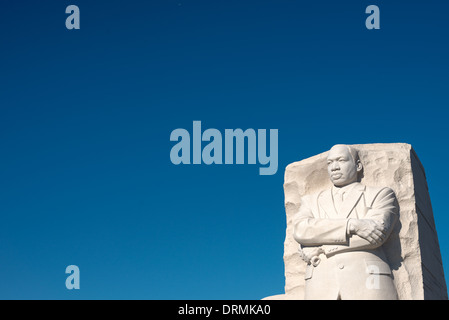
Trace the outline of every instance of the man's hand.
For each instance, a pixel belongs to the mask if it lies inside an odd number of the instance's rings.
[[[322,253],[324,253],[324,250],[320,247],[301,247],[300,250],[301,257],[306,263],[310,263],[312,259],[312,258],[317,257]]]
[[[385,223],[369,219],[350,219],[348,223],[348,229],[351,234],[355,234],[367,240],[372,244],[379,244],[385,239],[386,235],[386,229],[384,224]]]

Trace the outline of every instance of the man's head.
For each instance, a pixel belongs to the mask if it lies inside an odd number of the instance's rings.
[[[358,153],[355,149],[349,146],[345,145],[335,145],[330,149],[327,160],[328,172],[330,179],[334,185],[338,187],[342,187],[350,184],[357,181],[358,173],[362,171],[363,167],[360,161]]]

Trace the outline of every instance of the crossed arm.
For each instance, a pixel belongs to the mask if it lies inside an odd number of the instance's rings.
[[[337,253],[348,251],[375,249],[383,244],[388,238],[398,218],[398,211],[394,192],[388,188],[384,188],[378,194],[372,206],[363,219],[326,219],[314,218],[310,206],[305,198],[299,211],[294,230],[294,238],[301,246],[305,260],[323,253],[327,256],[331,256]]]

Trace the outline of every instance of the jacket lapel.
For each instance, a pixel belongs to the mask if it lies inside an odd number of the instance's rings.
[[[334,203],[333,200],[332,193],[331,189],[329,189],[324,191],[320,194],[318,204],[320,207],[320,214],[324,219],[325,217],[332,218],[338,218],[338,215],[335,209]],[[321,214],[322,211],[324,211],[324,214]]]
[[[348,195],[346,195],[345,199],[341,207],[339,214],[338,213],[339,218],[347,218],[351,213],[355,206],[356,206],[362,195],[365,190],[365,186],[359,183],[355,186],[350,190]]]

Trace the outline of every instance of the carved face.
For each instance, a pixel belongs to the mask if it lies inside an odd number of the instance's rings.
[[[333,147],[329,152],[327,161],[328,169],[328,173],[331,181],[334,185],[338,187],[342,187],[357,181],[358,172],[362,170],[362,166],[359,160],[356,164],[354,160],[346,146],[339,145]]]

